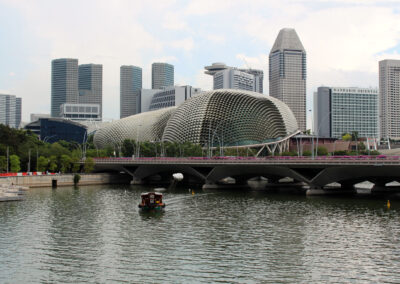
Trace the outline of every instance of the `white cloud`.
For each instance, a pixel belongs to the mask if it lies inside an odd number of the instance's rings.
[[[215,44],[224,44],[226,41],[226,37],[221,35],[213,34],[207,34],[206,37],[207,40]]]
[[[192,37],[188,37],[186,38],[172,41],[170,44],[173,48],[180,49],[184,50],[186,52],[190,52],[194,47],[194,41]]]
[[[188,30],[188,26],[186,22],[183,20],[181,18],[180,14],[175,12],[169,12],[165,14],[164,17],[162,25],[163,28],[171,30],[178,30],[176,31]]]
[[[15,72],[10,72],[9,75],[10,76],[12,77],[16,75]]]

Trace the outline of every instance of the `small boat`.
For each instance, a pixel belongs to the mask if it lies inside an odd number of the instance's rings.
[[[162,193],[154,192],[150,192],[146,193],[142,193],[141,196],[141,202],[138,206],[142,211],[159,210],[163,210],[166,206],[164,202],[163,204],[162,197]]]

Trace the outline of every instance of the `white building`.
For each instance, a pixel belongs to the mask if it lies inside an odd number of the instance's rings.
[[[379,62],[379,107],[380,135],[381,138],[391,138],[400,139],[400,68],[400,60],[383,60]]]
[[[76,121],[94,120],[97,121],[101,120],[101,108],[100,104],[77,104],[65,103],[60,106],[60,117],[63,118]]]
[[[378,88],[338,87],[319,87],[318,92],[314,93],[314,107],[313,111],[314,133],[320,137],[328,137],[341,138],[344,133],[350,133],[357,132],[359,137],[374,138],[378,138]]]

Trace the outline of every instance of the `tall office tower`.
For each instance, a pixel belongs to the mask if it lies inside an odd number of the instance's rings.
[[[174,84],[174,66],[170,64],[166,63],[153,63],[152,66],[152,89],[161,89],[164,87],[173,86]]]
[[[400,113],[399,109],[400,105],[400,60],[383,60],[379,62],[379,108],[380,130],[380,138],[400,138]]]
[[[306,52],[295,30],[294,29],[284,28],[279,33],[269,55],[269,94],[287,104],[291,109],[297,120],[300,130],[305,131],[306,129]]]
[[[59,59],[52,60],[51,88],[51,117],[60,117],[60,106],[64,103],[78,103],[78,59],[63,58]]]
[[[261,93],[263,93],[263,79],[264,75],[262,70],[231,67],[228,66],[223,63],[218,62],[213,64],[209,66],[205,66],[206,71],[203,73],[213,76],[213,89],[219,89],[223,88],[234,89],[238,89],[249,90]],[[252,78],[253,82],[249,82],[250,78]],[[248,86],[250,85],[254,86],[251,88]],[[245,82],[241,82],[242,79]]]
[[[8,125],[10,127],[14,128],[18,128],[20,127],[21,119],[21,113],[22,99],[18,98],[14,95],[12,95],[0,94],[0,124]]]
[[[342,87],[319,87],[318,92],[314,93],[314,110],[313,108],[314,131],[318,137],[328,137],[341,138],[344,133],[349,133],[358,132],[358,137],[374,138],[378,138],[378,89],[370,88]]]
[[[102,74],[103,68],[101,64],[85,64],[79,65],[78,72],[78,87],[79,91],[78,104],[96,104],[100,106],[99,111],[100,109],[100,120],[102,116]]]
[[[142,70],[140,67],[132,66],[124,66],[126,65],[120,67],[120,119],[138,113],[139,103],[139,92],[142,88]]]

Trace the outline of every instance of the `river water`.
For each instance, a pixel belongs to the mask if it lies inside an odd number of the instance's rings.
[[[346,198],[310,197],[280,194],[269,194],[258,191],[224,191],[206,192],[184,188],[163,194],[167,206],[163,214],[141,214],[137,208],[141,193],[151,188],[137,186],[88,186],[79,188],[67,187],[54,190],[47,188],[30,190],[23,202],[0,203],[0,283],[122,283],[332,283],[400,283],[400,201],[392,201],[390,211],[386,207],[386,200],[382,198]]]

